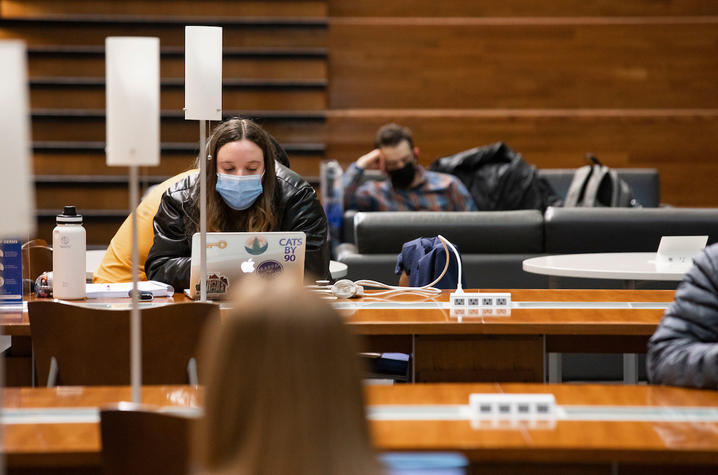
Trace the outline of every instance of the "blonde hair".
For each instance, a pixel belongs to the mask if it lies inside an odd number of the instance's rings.
[[[277,157],[277,152],[267,132],[254,122],[248,119],[232,118],[217,125],[207,143],[207,153],[212,159],[208,162],[207,183],[207,230],[211,232],[226,231],[239,231],[260,232],[273,230],[276,225],[276,217],[274,213],[274,196],[276,185],[275,161]],[[222,146],[243,139],[251,141],[262,150],[264,161],[264,175],[262,180],[263,192],[248,209],[241,211],[232,210],[224,201],[215,188],[217,183],[216,168],[217,155]],[[191,208],[192,218],[188,220],[187,234],[190,235],[199,231],[199,180],[197,180],[192,196],[193,200]],[[196,168],[199,168],[201,157],[197,158]]]
[[[210,330],[204,338],[208,381],[205,397],[205,416],[195,431],[196,460],[200,468],[211,473],[281,474],[308,475],[359,474],[364,475],[381,473],[371,447],[365,412],[360,366],[354,338],[336,310],[316,295],[294,283],[279,279],[270,282],[250,278],[241,283],[231,314],[226,317],[221,325]]]

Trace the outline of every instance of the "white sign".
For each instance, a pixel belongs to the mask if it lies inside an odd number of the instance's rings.
[[[687,270],[692,265],[692,261],[695,256],[699,254],[706,244],[708,239],[708,235],[699,235],[695,236],[662,236],[659,245],[656,257],[656,265],[662,269],[673,268],[684,268]]]
[[[160,160],[160,70],[159,39],[146,37],[108,37],[105,42],[106,54],[106,101],[107,111],[106,144],[107,166],[157,166]]]
[[[2,217],[0,227],[0,237],[15,238],[24,238],[35,232],[35,209],[32,179],[32,158],[30,140],[30,125],[26,49],[24,42],[15,40],[0,41],[0,105],[0,213]]]
[[[222,27],[185,26],[185,119],[202,120],[222,120]]]

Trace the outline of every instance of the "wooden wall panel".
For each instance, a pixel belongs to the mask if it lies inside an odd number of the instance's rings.
[[[227,78],[260,79],[272,78],[277,79],[326,79],[327,71],[325,58],[294,59],[290,58],[238,58],[225,56],[222,67],[223,77]],[[69,55],[56,54],[52,55],[30,55],[28,64],[30,77],[105,77],[105,59],[103,54],[91,55]],[[163,57],[161,61],[161,77],[166,78],[181,78],[185,76],[183,55],[178,55],[171,57]]]
[[[32,137],[34,141],[84,141],[105,142],[106,127],[104,115],[69,114],[56,116],[36,114],[32,119],[33,126]],[[256,122],[260,124],[274,136],[280,143],[321,142],[325,139],[323,119],[308,120],[300,115],[296,120],[289,117],[271,118],[255,118]],[[165,116],[161,120],[160,134],[163,142],[199,142],[199,129],[196,121],[186,121],[183,116]],[[231,114],[253,117],[252,113],[244,113],[238,110]],[[229,118],[231,110],[225,109],[225,115]]]
[[[415,143],[420,149],[420,162],[427,166],[437,158],[477,146],[502,141],[523,155],[527,161],[541,168],[574,168],[585,164],[584,154],[591,151],[611,167],[656,167],[660,173],[662,201],[677,206],[718,206],[718,192],[715,183],[718,172],[714,142],[718,132],[718,110],[692,111],[594,111],[556,110],[551,111],[381,110],[329,111],[327,126],[327,158],[336,159],[346,165],[371,149],[376,131],[382,124],[394,121],[410,127],[414,134]]]
[[[443,1],[429,0],[329,0],[329,15],[333,17],[359,16],[388,17],[548,17],[593,16],[631,16],[718,15],[718,2],[707,0],[556,0],[541,1],[521,0],[447,0]]]
[[[598,19],[572,19],[550,23],[535,20],[473,19],[387,19],[330,19],[330,107],[334,109],[356,108],[718,108],[718,19],[713,16],[697,19]]]
[[[128,175],[128,167],[110,167],[106,165],[106,158],[104,152],[35,152],[33,159],[34,175],[92,175],[96,176],[109,175]],[[189,153],[177,154],[165,154],[161,156],[160,165],[155,167],[140,167],[140,178],[147,176],[172,176],[190,168],[194,166],[195,156]]]
[[[36,187],[36,208],[41,209],[51,209],[58,208],[64,205],[75,205],[79,209],[101,209],[108,210],[129,209],[129,191],[127,183],[115,184],[102,183],[98,184],[90,184],[86,183],[78,184],[69,183],[63,184],[45,184]]]
[[[119,227],[126,217],[126,215],[113,217],[103,217],[89,216],[85,214],[83,217],[83,225],[86,230],[86,240],[88,246],[107,246]],[[44,239],[49,242],[52,242],[52,231],[55,226],[55,216],[43,217],[38,218],[38,227],[36,237]],[[62,209],[57,209],[58,214]]]
[[[33,159],[34,175],[78,175],[83,176],[90,175],[94,176],[111,175],[127,175],[129,170],[125,167],[107,167],[104,153],[65,152],[61,153],[49,152],[35,152]],[[194,167],[196,155],[191,153],[162,153],[160,165],[155,167],[141,167],[139,172],[141,181],[145,176],[156,177],[169,177]],[[293,153],[288,153],[292,170],[308,179],[314,180],[319,174],[319,165],[324,156],[321,152],[309,153]],[[48,198],[53,196],[49,193]]]
[[[231,2],[224,0],[124,0],[120,1],[74,0],[4,0],[0,3],[2,16],[11,17],[29,17],[49,14],[86,14],[139,15],[244,16],[324,16],[328,14],[332,16],[449,17],[481,16],[485,17],[538,16],[566,17],[571,16],[631,16],[718,15],[718,4],[711,0],[554,0],[543,2],[520,0],[451,0],[447,1],[425,0],[394,0],[390,1],[374,0],[287,1],[271,0],[237,1]]]
[[[52,14],[75,15],[79,14],[128,15],[144,15],[205,16],[290,16],[294,17],[307,16],[325,16],[327,11],[326,2],[321,0],[275,0],[271,1],[261,0],[237,1],[215,0],[103,0],[4,0],[0,3],[2,15],[6,17],[20,17],[25,18]]]
[[[82,35],[76,34],[77,25],[70,23],[58,23],[46,22],[40,25],[31,23],[3,23],[0,27],[0,38],[22,38],[29,46],[46,45],[103,45],[106,36],[152,36],[159,37],[162,46],[184,47],[184,25],[155,23],[139,24],[121,24],[103,23],[82,25]],[[325,45],[326,29],[322,27],[288,26],[263,26],[243,25],[225,26],[223,28],[223,44],[227,47],[321,47]]]
[[[224,87],[222,98],[222,107],[231,110],[289,110],[300,111],[313,110],[317,111],[326,109],[326,97],[324,88],[299,88],[251,87],[247,88],[239,87]],[[105,105],[105,87],[74,85],[63,86],[38,84],[40,85],[31,85],[30,98],[32,108],[78,109],[103,109]],[[160,105],[163,110],[181,111],[184,106],[184,87],[181,85],[176,87],[162,87]]]

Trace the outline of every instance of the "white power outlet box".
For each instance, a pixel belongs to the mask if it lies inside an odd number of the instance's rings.
[[[450,294],[450,303],[452,309],[466,308],[467,310],[471,309],[492,308],[511,308],[511,293],[463,292],[460,293],[454,292]]]
[[[503,393],[489,394],[485,393],[479,394],[470,394],[469,405],[472,417],[477,418],[495,418],[518,419],[547,418],[556,417],[557,409],[554,394],[509,394]]]

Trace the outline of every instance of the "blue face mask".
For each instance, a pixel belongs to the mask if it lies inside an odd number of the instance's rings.
[[[262,181],[263,174],[259,175],[250,175],[240,176],[217,173],[217,177],[216,190],[220,195],[228,206],[235,210],[244,210],[250,207],[263,192]]]

